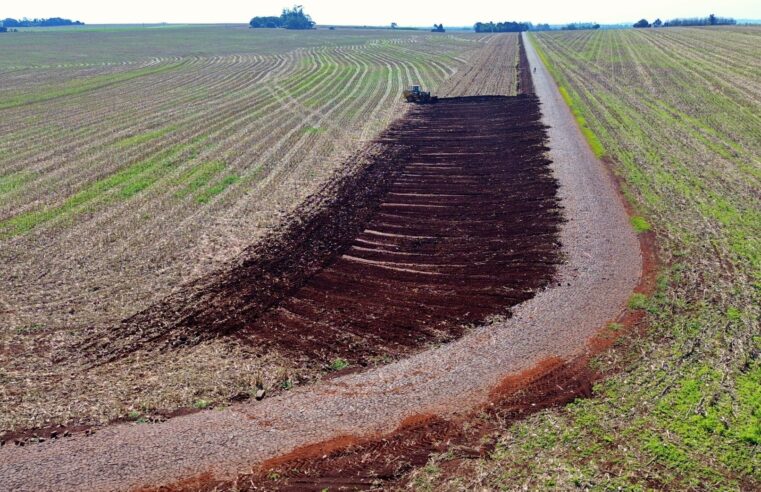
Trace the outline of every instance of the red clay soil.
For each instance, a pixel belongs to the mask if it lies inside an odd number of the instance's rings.
[[[197,285],[125,321],[118,331],[133,341],[117,352],[96,344],[85,349],[99,353],[103,362],[151,343],[169,349],[216,336],[230,336],[302,359],[323,363],[337,356],[362,364],[374,356],[400,356],[426,344],[459,338],[467,326],[480,324],[493,315],[510,315],[510,307],[525,301],[551,281],[560,262],[559,226],[562,221],[553,177],[545,153],[546,134],[536,96],[483,96],[442,99],[436,104],[415,107],[378,139],[384,148],[360,174],[346,179],[331,192],[333,198],[308,217],[294,217],[290,226],[247,253],[238,266],[199,289]]]
[[[596,375],[587,367],[587,358],[580,358],[570,362],[557,358],[548,358],[522,374],[508,376],[491,392],[489,404],[466,415],[447,419],[434,415],[420,415],[406,419],[393,433],[360,440],[352,436],[345,436],[297,449],[285,455],[265,462],[253,473],[240,475],[233,481],[217,481],[210,475],[202,475],[161,487],[139,489],[143,491],[167,492],[184,491],[209,492],[219,490],[251,491],[256,490],[300,491],[333,490],[361,490],[399,486],[410,471],[426,464],[431,454],[457,448],[457,459],[484,457],[494,449],[494,433],[504,425],[546,408],[563,405],[579,397],[590,396]]]

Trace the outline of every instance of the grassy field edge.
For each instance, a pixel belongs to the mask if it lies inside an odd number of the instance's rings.
[[[578,97],[573,91],[568,88],[568,84],[564,80],[561,73],[551,64],[545,52],[536,41],[533,33],[529,33],[528,37],[532,45],[540,59],[552,76],[556,83],[559,91],[563,99],[568,106],[577,122],[581,131],[588,143],[590,148],[598,158],[602,158],[605,154],[605,150],[597,135],[590,129],[584,116],[579,106]]]

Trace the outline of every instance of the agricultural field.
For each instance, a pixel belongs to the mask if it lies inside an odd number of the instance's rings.
[[[655,231],[660,265],[656,290],[652,296],[634,295],[629,307],[646,310],[642,334],[624,335],[611,351],[596,358],[594,368],[611,377],[594,387],[595,398],[580,400],[559,410],[542,412],[518,424],[501,423],[489,458],[475,458],[455,446],[413,474],[413,484],[421,490],[499,489],[504,490],[758,490],[761,486],[761,308],[761,58],[761,28],[739,27],[540,33],[529,37],[555,79],[594,151],[611,165],[636,216],[633,226],[640,231]]]
[[[121,418],[149,418],[183,407],[203,408],[264,389],[271,393],[321,376],[321,372],[273,349],[229,339],[208,339],[181,350],[139,349],[113,360],[101,356],[99,346],[117,344],[129,319],[210,274],[230,268],[320,190],[365,165],[378,134],[407,110],[400,97],[403,86],[417,82],[443,96],[517,93],[518,37],[379,31],[264,32],[232,26],[23,32],[0,39],[0,330],[0,432],[66,423],[100,423]],[[498,62],[499,70],[480,69]]]

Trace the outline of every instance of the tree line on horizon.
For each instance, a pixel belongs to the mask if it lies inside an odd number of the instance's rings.
[[[707,17],[701,18],[680,18],[674,19],[664,22],[657,18],[652,24],[643,18],[633,25],[634,28],[648,28],[652,27],[656,28],[663,27],[682,27],[705,26],[734,25],[738,24],[734,18],[728,18],[718,17],[712,14]]]
[[[573,23],[557,27],[553,27],[546,23],[534,24],[527,22],[506,21],[497,23],[491,22],[477,22],[474,26],[474,31],[480,33],[488,33],[493,32],[497,33],[506,32],[545,31],[554,30],[571,30],[594,29],[599,29],[600,25],[596,23]]]
[[[60,26],[83,25],[85,24],[80,21],[71,21],[73,20],[57,17],[50,18],[33,19],[23,18],[19,20],[12,18],[6,18],[0,21],[0,27],[7,29],[9,28],[30,27],[53,27]]]
[[[280,16],[257,16],[251,19],[249,23],[251,28],[275,28],[296,29],[301,30],[314,28],[315,23],[308,14],[305,14],[301,5],[295,5],[292,9],[284,8]]]
[[[473,28],[475,32],[482,33],[491,33],[537,31],[562,30],[591,30],[600,29],[601,25],[597,23],[572,23],[560,26],[552,26],[540,23],[535,25],[529,22],[505,21],[507,22],[476,22]],[[634,28],[703,26],[736,25],[736,20],[732,18],[717,17],[713,14],[703,18],[677,18],[664,22],[657,18],[652,24],[643,18],[633,25]]]

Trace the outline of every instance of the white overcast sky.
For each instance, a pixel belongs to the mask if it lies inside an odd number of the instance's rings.
[[[305,10],[318,24],[359,25],[386,25],[393,21],[401,25],[427,26],[435,22],[451,26],[472,25],[475,21],[510,20],[556,23],[591,21],[603,23],[633,22],[643,17],[647,19],[704,16],[713,14],[741,19],[761,19],[761,0],[641,0],[630,2],[607,0],[470,0],[466,1],[428,0],[373,0],[369,2],[332,0],[301,0]],[[199,2],[191,0],[180,1],[136,0],[117,2],[98,0],[1,0],[0,5],[0,18],[10,17],[17,18],[61,17],[79,20],[89,24],[108,23],[246,23],[252,17],[258,15],[278,15],[282,8],[293,4],[292,0],[220,0]]]

